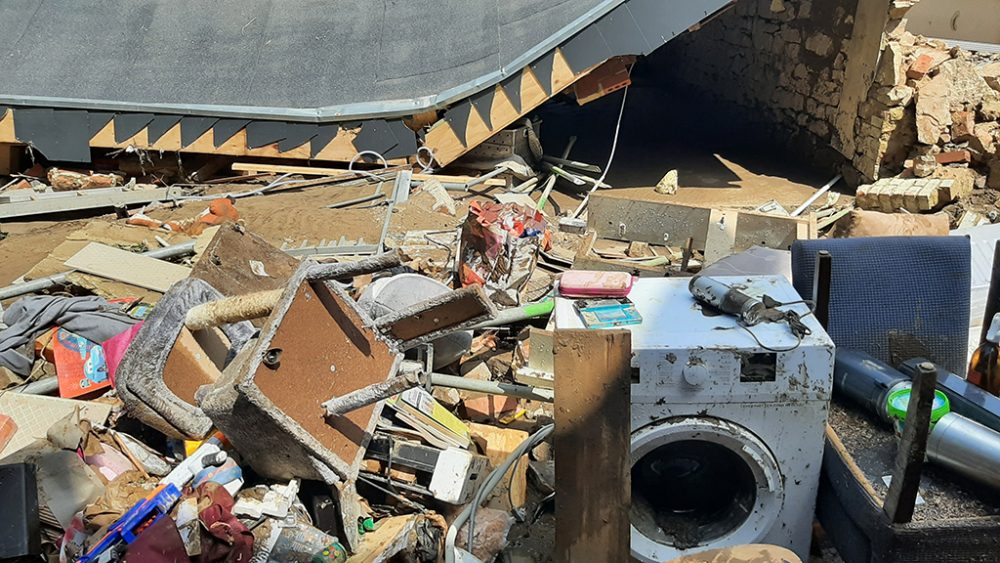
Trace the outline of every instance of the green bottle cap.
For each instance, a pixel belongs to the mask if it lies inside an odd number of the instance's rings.
[[[887,411],[892,418],[905,422],[907,408],[911,393],[911,388],[904,388],[891,392],[887,399]],[[950,412],[950,403],[946,395],[939,390],[935,390],[935,395],[932,403],[930,423],[934,424],[942,417]]]

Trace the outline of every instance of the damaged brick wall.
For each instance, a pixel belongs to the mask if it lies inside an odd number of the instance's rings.
[[[706,24],[696,32],[678,38],[667,45],[663,56],[654,61],[665,82],[679,83],[696,95],[717,104],[722,112],[725,107],[738,108],[741,117],[769,130],[775,138],[788,140],[804,154],[815,156],[819,148],[836,162],[844,162],[833,148],[855,150],[851,139],[842,139],[840,114],[846,110],[852,118],[847,129],[851,129],[858,99],[854,100],[855,107],[844,108],[842,96],[851,71],[849,57],[860,0],[738,0],[732,8]],[[861,37],[861,41],[876,42],[867,57],[876,58],[883,24],[879,24],[874,37]],[[863,98],[864,88],[856,98]],[[883,2],[879,11],[886,12]]]
[[[866,181],[892,176],[952,179],[956,183],[955,196],[963,198],[982,188],[1000,189],[1000,56],[983,53],[973,53],[907,32],[907,11],[916,2],[897,0],[890,7],[891,18],[884,34],[884,44],[874,82],[865,101],[861,104],[856,125],[858,148],[852,162]]]

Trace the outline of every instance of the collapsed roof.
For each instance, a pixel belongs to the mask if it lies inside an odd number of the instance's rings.
[[[13,107],[13,138],[4,138],[4,108],[0,108],[0,141],[29,143],[52,160],[88,161],[90,146],[137,144],[151,149],[175,127],[178,139],[166,149],[184,150],[210,132],[216,150],[238,133],[245,132],[244,153],[277,143],[275,156],[310,143],[309,150],[295,154],[315,159],[347,129],[351,134],[341,153],[375,150],[399,157],[417,152],[417,138],[401,119],[430,110],[474,104],[481,115],[490,112],[499,89],[515,109],[508,123],[495,123],[486,115],[488,128],[503,128],[522,114],[523,75],[529,70],[548,98],[611,56],[648,53],[728,3],[724,0],[475,0],[440,2],[389,0],[376,4],[362,0],[327,2],[304,0],[221,0],[207,4],[169,0],[121,1],[84,0],[70,5],[32,0],[11,0],[0,5],[0,106]],[[113,122],[113,143],[95,140]],[[467,107],[452,111],[451,126],[467,127],[453,118],[471,110]],[[464,148],[468,144],[464,130],[456,133]],[[560,81],[553,75],[558,69],[569,74]]]

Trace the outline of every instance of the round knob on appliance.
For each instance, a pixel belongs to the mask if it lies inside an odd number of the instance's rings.
[[[681,372],[685,382],[692,387],[701,387],[707,379],[709,374],[706,365],[698,363],[700,364],[686,365]]]

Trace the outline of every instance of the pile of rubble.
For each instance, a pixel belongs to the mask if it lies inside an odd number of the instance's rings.
[[[875,198],[860,198],[859,207],[889,211],[925,212],[961,200],[963,204],[950,213],[956,223],[966,208],[982,212],[996,202],[1000,181],[1000,55],[970,52],[959,47],[950,47],[942,41],[916,36],[905,30],[905,18],[892,21],[875,75],[875,83],[859,110],[859,146],[864,146],[853,163],[868,179],[891,176],[929,180],[924,182],[904,182],[896,184],[915,192],[922,186],[928,196],[919,202],[912,200],[901,205],[887,204]]]

